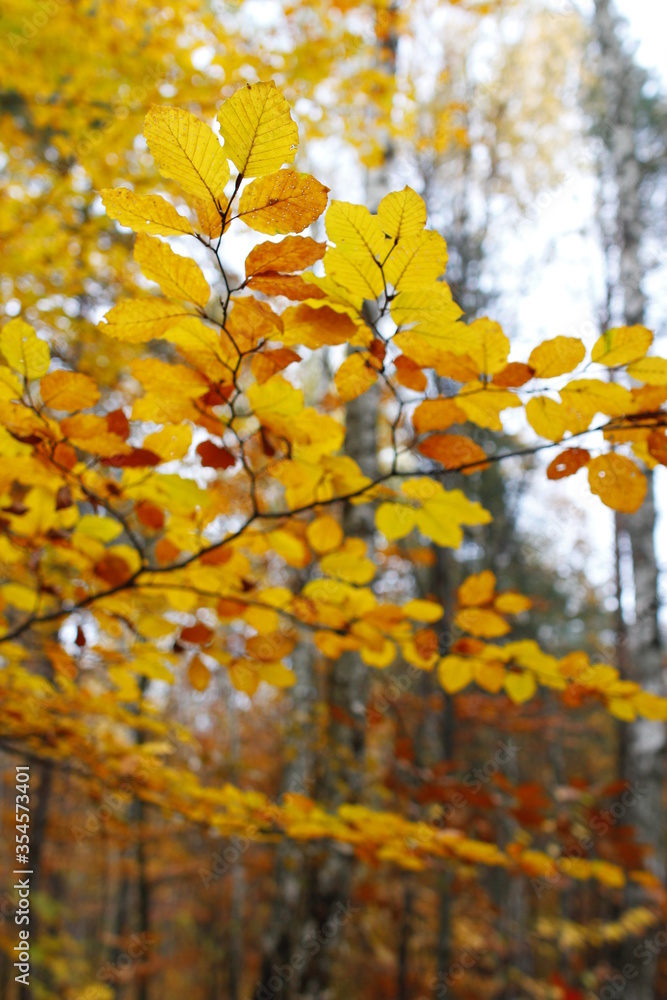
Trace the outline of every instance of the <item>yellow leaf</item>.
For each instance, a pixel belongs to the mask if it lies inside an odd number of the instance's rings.
[[[239,203],[238,218],[255,231],[271,235],[282,235],[301,232],[321,215],[327,203],[328,189],[313,177],[290,170],[282,170],[255,180],[243,190]]]
[[[286,530],[280,529],[268,533],[267,540],[275,553],[284,559],[287,564],[296,568],[305,568],[310,561],[311,556],[308,548],[303,539]]]
[[[631,722],[635,720],[637,714],[636,709],[632,702],[625,698],[610,698],[607,704],[608,709],[611,714],[622,721]]]
[[[0,589],[0,593],[6,602],[19,610],[27,612],[35,612],[39,604],[39,593],[27,586],[16,583],[6,583]]]
[[[364,663],[377,669],[383,669],[391,665],[395,658],[396,654],[396,647],[392,641],[384,639],[378,649],[362,645],[360,649],[360,656]]]
[[[382,259],[392,246],[382,229],[377,217],[372,215],[365,206],[335,200],[329,207],[325,220],[327,234],[338,250],[347,255]]]
[[[504,389],[497,389],[489,384],[480,390],[479,383],[468,383],[455,398],[456,405],[464,412],[469,419],[478,426],[488,428],[493,430],[502,431],[503,427],[499,414],[504,410],[511,407],[518,407],[522,405],[520,399],[513,393]]]
[[[147,436],[141,446],[159,455],[165,461],[169,461],[181,459],[188,453],[192,440],[192,429],[186,425],[167,424],[161,430]]]
[[[412,531],[416,523],[416,510],[412,507],[405,504],[386,502],[379,505],[376,512],[376,526],[390,542],[404,537]]]
[[[460,610],[455,617],[456,626],[472,635],[485,638],[495,638],[505,635],[510,631],[510,627],[502,617],[491,610],[477,607],[468,607]]]
[[[626,878],[623,869],[616,865],[600,860],[593,860],[590,862],[593,875],[600,882],[612,888],[622,888],[626,883]]]
[[[187,311],[181,302],[156,298],[149,298],[138,300],[122,300],[107,313],[98,327],[107,335],[128,343],[141,343],[160,336],[172,327],[183,327],[191,320],[198,324],[198,320]]]
[[[256,693],[260,680],[257,665],[247,660],[238,660],[230,664],[228,669],[231,682],[235,688],[251,697]]]
[[[652,385],[658,386],[667,385],[667,360],[659,357],[648,357],[632,363],[628,366],[627,371],[632,377],[642,382]]]
[[[138,358],[131,362],[131,370],[133,375],[146,391],[157,392],[161,394],[177,394],[187,399],[193,399],[199,397],[207,390],[208,384],[205,378],[200,372],[181,364],[162,361],[157,358]]]
[[[70,411],[92,407],[99,401],[100,393],[93,379],[84,374],[59,370],[44,376],[40,384],[40,394],[45,405],[57,410]]]
[[[345,540],[343,546],[338,550],[322,557],[320,564],[323,572],[349,583],[363,585],[370,582],[376,574],[376,567],[372,560],[365,557],[366,549],[366,543],[360,538],[350,538]]]
[[[568,414],[564,404],[547,397],[532,397],[525,406],[526,417],[530,425],[538,435],[553,441],[560,441],[569,428]]]
[[[281,663],[277,662],[273,663],[261,664],[259,668],[259,675],[261,680],[273,686],[281,688],[287,688],[293,686],[296,682],[296,678],[295,674]]]
[[[458,588],[457,595],[459,603],[464,607],[481,605],[486,604],[493,600],[496,582],[495,574],[488,569],[478,574],[469,576]]]
[[[354,295],[358,295],[363,299],[376,299],[384,290],[385,284],[382,271],[376,258],[368,254],[351,253],[335,248],[330,248],[325,255],[324,264],[327,277],[331,279]]]
[[[256,177],[275,172],[284,164],[293,162],[298,146],[298,127],[291,117],[289,104],[271,80],[247,86],[236,91],[233,96],[224,102],[218,114],[221,134],[225,141],[225,153],[244,177]]]
[[[200,692],[204,691],[208,688],[210,681],[210,672],[207,666],[201,660],[197,655],[190,662],[188,666],[188,681],[193,689]]]
[[[39,378],[45,374],[48,369],[50,361],[50,354],[48,344],[37,337],[34,329],[20,318],[15,318],[5,325],[0,332],[0,350],[11,368],[20,375],[28,379]]]
[[[272,608],[249,606],[242,615],[246,622],[259,633],[263,635],[269,634],[278,631],[280,623],[280,619],[278,613]]]
[[[192,302],[202,307],[207,305],[210,295],[210,290],[207,282],[198,265],[189,258],[175,254],[168,244],[143,233],[139,233],[136,238],[133,257],[140,266],[145,277],[158,283],[165,296]]]
[[[646,495],[647,487],[646,477],[634,462],[628,458],[612,452],[593,459],[588,463],[588,473],[591,492],[599,496],[604,504],[619,512],[631,514],[636,512],[641,506]]]
[[[576,379],[569,383],[560,390],[561,397],[570,415],[570,429],[574,429],[576,420],[589,421],[598,412],[611,416],[621,416],[633,412],[634,406],[634,400],[629,390],[618,384],[595,379]]]
[[[433,288],[414,291],[402,291],[397,294],[391,305],[391,315],[398,327],[410,326],[435,348],[439,347],[460,354],[466,354],[465,325],[456,322],[462,314],[460,307],[453,301],[450,289],[444,282],[438,282]]]
[[[406,186],[403,190],[386,195],[380,202],[377,215],[379,223],[384,233],[396,242],[417,236],[424,229],[427,219],[427,212],[425,202],[414,190]]]
[[[209,126],[187,111],[163,106],[153,106],[146,115],[144,127],[144,136],[161,174],[178,182],[184,191],[201,200],[211,200],[220,205],[224,198],[224,189],[229,178],[229,165],[218,138]]]
[[[329,515],[322,515],[310,523],[306,530],[306,536],[311,549],[318,554],[325,554],[338,549],[343,540],[343,531],[338,521]]]
[[[528,672],[517,672],[513,671],[507,673],[504,682],[504,689],[512,701],[516,704],[521,704],[531,699],[535,693],[537,688],[537,684],[533,675]]]
[[[415,524],[424,535],[441,546],[457,548],[463,540],[461,525],[469,525],[488,524],[491,520],[491,515],[476,501],[470,501],[461,490],[446,491],[441,484],[427,478],[406,480],[402,486],[403,493],[415,503],[421,504],[415,515]]]
[[[274,417],[294,417],[303,410],[303,391],[294,387],[279,374],[271,378],[261,385],[255,384],[250,386],[246,393],[253,414],[264,424],[270,424]]]
[[[439,233],[424,230],[417,235],[401,242],[392,250],[384,264],[384,273],[388,281],[397,290],[415,290],[434,283],[445,270],[448,258],[447,246],[445,241]]]
[[[125,667],[113,666],[108,669],[108,674],[110,679],[118,689],[118,697],[120,701],[129,702],[139,701],[141,697],[141,691],[131,671]]]
[[[91,414],[78,414],[62,420],[60,425],[63,433],[73,445],[81,449],[103,457],[110,457],[129,453],[133,450],[121,437],[109,431],[105,418]]]
[[[377,381],[378,373],[368,362],[368,355],[361,352],[355,352],[347,357],[343,362],[336,373],[334,381],[339,395],[342,400],[347,402],[356,398],[364,393]]]
[[[609,367],[635,362],[643,358],[653,341],[653,333],[645,327],[640,325],[635,326],[614,328],[607,331],[600,337],[593,347],[591,357],[593,362],[598,362]]]
[[[443,618],[444,610],[441,605],[431,601],[422,599],[413,599],[402,606],[403,613],[408,617],[414,620],[427,623],[433,623]]]
[[[528,610],[532,607],[532,601],[527,597],[521,594],[511,591],[507,591],[497,596],[494,602],[494,607],[503,614],[516,615]]]
[[[552,378],[569,372],[575,369],[585,356],[585,347],[582,341],[578,338],[560,336],[539,344],[531,353],[528,363],[534,370],[537,377],[544,378]]]
[[[468,686],[473,679],[473,670],[471,662],[466,658],[454,655],[449,655],[440,660],[437,670],[440,683],[444,690],[452,695]]]
[[[134,673],[152,680],[158,680],[171,684],[175,681],[173,674],[164,663],[164,657],[158,650],[148,647],[147,652],[142,655],[137,656],[131,664],[131,668]]]
[[[465,352],[477,363],[479,373],[492,375],[503,370],[506,366],[510,348],[510,343],[499,324],[485,317],[476,320],[465,328]]]
[[[497,693],[502,689],[504,682],[506,673],[504,665],[500,662],[496,661],[488,661],[481,659],[473,661],[473,671],[475,681],[479,687],[491,693]]]
[[[174,207],[162,197],[157,195],[147,196],[138,195],[126,188],[104,189],[100,192],[108,216],[134,231],[166,236],[192,234],[192,227],[188,219],[178,213]]]

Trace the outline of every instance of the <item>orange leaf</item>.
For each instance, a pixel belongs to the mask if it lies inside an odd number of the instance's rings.
[[[458,588],[457,595],[459,603],[463,606],[476,606],[489,603],[494,597],[496,581],[495,574],[489,570],[485,570],[480,573],[469,576]]]
[[[648,440],[648,448],[649,452],[654,459],[661,464],[667,466],[667,436],[664,429],[656,429],[650,433]]]
[[[300,355],[296,352],[287,348],[279,348],[274,350],[265,351],[254,355],[251,362],[251,370],[258,383],[262,384],[270,378],[293,363],[301,360]]]
[[[394,363],[396,371],[396,378],[400,385],[418,392],[423,392],[426,388],[428,383],[425,374],[416,362],[404,355],[401,355],[395,359]]]
[[[268,271],[251,277],[248,282],[248,286],[268,296],[282,296],[294,301],[324,298],[326,294],[315,285],[305,281],[300,275],[283,274],[276,272]]]
[[[426,400],[417,407],[413,416],[413,427],[418,434],[434,430],[447,430],[453,423],[465,423],[467,419],[465,414],[456,404],[455,400],[442,398],[434,400]]]
[[[367,354],[356,352],[346,358],[336,373],[334,381],[341,399],[347,402],[356,398],[368,390],[377,381],[377,371],[370,365]]]
[[[467,475],[488,467],[484,450],[469,437],[462,435],[437,434],[428,438],[420,444],[418,449],[422,454],[439,462],[446,468],[451,470],[460,469]]]
[[[634,513],[642,506],[647,490],[647,479],[635,463],[626,457],[613,453],[609,453],[591,460],[588,466],[591,492],[599,496],[604,504],[623,513]]]
[[[568,448],[556,457],[550,464],[547,469],[547,477],[552,480],[556,480],[574,475],[581,468],[587,465],[591,457],[589,452],[585,449],[573,448]]]
[[[506,388],[521,387],[535,376],[535,371],[531,366],[523,363],[515,362],[511,362],[503,369],[494,375],[492,380],[495,385]]]
[[[188,679],[191,686],[194,690],[201,692],[207,689],[210,681],[210,672],[207,666],[201,661],[199,657],[194,657],[191,661],[188,667]]]
[[[246,276],[250,277],[265,272],[278,272],[289,273],[302,270],[310,266],[323,257],[327,246],[325,242],[317,242],[309,237],[289,236],[278,242],[267,241],[256,246],[246,258],[245,267]]]
[[[137,518],[144,526],[155,530],[159,530],[164,526],[165,520],[164,512],[156,505],[149,501],[143,500],[135,507],[135,513]]]

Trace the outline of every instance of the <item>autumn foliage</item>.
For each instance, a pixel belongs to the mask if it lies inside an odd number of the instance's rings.
[[[667,360],[652,353],[653,334],[643,326],[610,328],[588,352],[580,338],[557,335],[521,357],[497,321],[466,318],[446,283],[447,240],[430,226],[425,201],[409,187],[390,193],[372,208],[339,200],[317,178],[294,169],[299,127],[284,95],[269,79],[238,88],[219,108],[217,125],[171,105],[153,105],[145,116],[144,139],[163,180],[161,192],[139,193],[124,183],[98,191],[108,220],[132,232],[136,295],[106,307],[94,337],[124,361],[105,382],[52,356],[47,335],[16,315],[0,328],[1,560],[2,745],[10,752],[73,768],[96,789],[125,787],[128,799],[224,838],[238,835],[261,844],[336,844],[368,865],[410,872],[495,868],[516,877],[557,883],[565,857],[568,879],[610,888],[655,886],[639,857],[593,851],[573,859],[564,837],[555,851],[529,833],[540,794],[525,798],[511,836],[500,839],[487,821],[462,828],[424,821],[409,801],[322,802],[310,789],[286,795],[241,773],[213,783],[193,760],[195,736],[165,710],[170,689],[205,699],[215,678],[258,707],[298,683],[296,658],[303,649],[327,665],[353,655],[374,679],[392,668],[437,680],[431,697],[503,702],[510,713],[542,696],[564,713],[602,709],[618,720],[667,721],[667,699],[622,676],[617,664],[579,650],[560,657],[534,639],[511,634],[533,608],[533,596],[502,588],[491,569],[467,575],[446,607],[432,591],[402,596],[382,579],[395,554],[415,564],[434,547],[458,550],[471,534],[483,541],[492,513],[466,489],[475,476],[517,454],[547,453],[548,489],[557,494],[560,479],[576,476],[604,506],[632,516],[647,495],[644,469],[667,464]],[[378,474],[369,475],[346,449],[346,406],[374,392]],[[363,507],[373,512],[375,536],[347,532],[346,512]],[[369,702],[368,725],[383,725]]]

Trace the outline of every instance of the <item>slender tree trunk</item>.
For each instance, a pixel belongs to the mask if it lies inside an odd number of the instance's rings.
[[[609,168],[616,189],[615,240],[619,253],[618,283],[623,297],[622,318],[626,325],[643,324],[645,315],[646,298],[642,286],[641,244],[645,226],[645,215],[642,197],[644,170],[637,153],[637,113],[642,98],[643,76],[622,46],[617,15],[611,0],[596,0],[594,26],[600,57],[601,84],[604,101],[603,131]],[[635,621],[622,627],[620,638],[628,631],[628,676],[656,694],[664,694],[664,651],[659,628],[658,568],[655,547],[655,509],[652,474],[647,469],[648,488],[645,502],[634,516],[617,518],[616,535],[626,531],[631,546],[634,583]],[[628,725],[621,748],[622,777],[635,788],[637,803],[633,808],[633,819],[639,840],[649,848],[648,868],[664,883],[665,875],[664,812],[665,724],[640,719]],[[626,1000],[652,1000],[657,964],[652,961],[638,969],[638,976],[626,984]],[[629,888],[625,898],[628,905],[635,905],[643,897],[633,888]],[[632,949],[622,948],[622,960],[632,962]]]

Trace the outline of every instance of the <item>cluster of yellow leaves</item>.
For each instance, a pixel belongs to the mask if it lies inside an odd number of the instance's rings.
[[[392,863],[407,870],[421,870],[445,860],[468,868],[475,865],[500,867],[532,877],[566,876],[579,881],[595,880],[613,888],[624,886],[626,877],[621,868],[604,860],[561,858],[530,847],[530,836],[525,832],[503,849],[493,842],[470,838],[458,829],[444,827],[439,820],[414,822],[397,814],[346,803],[331,813],[315,801],[300,794],[287,794],[282,803],[273,802],[266,794],[229,785],[206,788],[191,768],[179,760],[179,750],[191,740],[185,729],[172,730],[142,706],[127,708],[110,700],[97,680],[77,677],[77,664],[54,642],[46,650],[54,671],[54,681],[35,675],[22,665],[28,656],[22,645],[11,643],[4,650],[8,665],[0,674],[0,693],[5,711],[4,740],[26,743],[30,750],[54,760],[76,758],[92,769],[88,776],[115,789],[122,788],[156,806],[206,825],[220,836],[243,835],[261,842],[281,834],[297,841],[332,840],[346,845],[366,861]],[[125,727],[144,732],[144,742],[129,745],[121,734]],[[645,880],[646,872],[630,872],[630,879]],[[154,670],[146,660],[146,676],[152,676]],[[57,728],[60,739],[54,746],[53,733]],[[108,726],[110,717],[118,726]]]
[[[109,410],[89,376],[50,366],[48,344],[19,318],[0,332],[0,349],[7,363],[0,385],[0,414],[9,462],[1,475],[5,529],[0,555],[17,571],[2,591],[8,632],[89,604],[103,633],[125,620],[159,647],[149,660],[137,646],[110,673],[123,699],[138,699],[137,676],[169,682],[180,664],[196,691],[205,692],[213,669],[224,664],[235,687],[252,696],[262,680],[281,688],[294,683],[288,660],[298,628],[311,629],[320,652],[333,658],[355,649],[369,666],[387,668],[398,656],[424,670],[437,666],[444,688],[453,693],[471,682],[525,702],[542,685],[596,692],[618,717],[662,717],[663,703],[619,680],[612,668],[592,667],[574,677],[532,644],[484,645],[510,631],[504,615],[525,611],[529,604],[520,594],[496,594],[493,573],[471,578],[461,589],[456,625],[471,635],[439,660],[437,635],[427,626],[441,618],[442,608],[425,600],[399,606],[378,601],[370,586],[376,570],[362,540],[343,539],[337,519],[325,509],[340,500],[377,501],[377,526],[391,542],[418,530],[438,545],[458,547],[465,528],[489,523],[489,512],[432,476],[411,476],[392,486],[398,465],[374,484],[349,457],[339,454],[345,431],[339,413],[306,407],[303,390],[282,374],[302,357],[296,349],[349,344],[353,349],[335,375],[339,400],[352,400],[380,379],[400,408],[390,432],[397,459],[400,437],[449,471],[475,472],[487,456],[471,437],[444,433],[457,422],[498,430],[503,409],[524,405],[517,391],[531,380],[561,377],[582,362],[586,350],[576,338],[558,337],[535,348],[526,364],[509,362],[510,343],[498,324],[484,318],[465,326],[442,276],[448,257],[443,237],[426,229],[425,203],[410,187],[384,197],[375,216],[362,206],[334,201],[325,215],[329,246],[299,234],[323,212],[328,192],[314,179],[291,171],[299,136],[287,103],[272,82],[238,90],[218,112],[219,134],[186,110],[155,106],[146,117],[145,137],[161,174],[178,182],[191,204],[186,217],[164,198],[114,187],[101,193],[109,215],[137,230],[135,261],[164,294],[118,303],[107,315],[101,329],[124,342],[164,341],[161,352],[132,361],[134,407]],[[612,418],[605,432],[614,447],[629,440],[644,458],[666,456],[659,409],[667,394],[663,361],[644,357],[652,338],[643,327],[606,332],[593,348],[592,361],[646,380],[641,390],[593,379],[577,379],[561,388],[561,403],[534,393],[525,407],[530,423],[550,439],[586,429],[598,411]],[[587,466],[593,491],[619,509],[637,509],[646,484],[636,464],[614,451],[593,459],[584,449],[568,448],[549,468],[553,479]],[[244,281],[232,288],[218,249],[233,220],[283,240],[258,243],[247,256]],[[265,585],[266,568],[275,557],[300,570],[317,560],[317,574],[298,592]],[[164,238],[192,235],[212,251],[215,269],[209,278],[192,258],[176,253]],[[427,369],[461,383],[455,397],[424,398]],[[240,528],[220,533],[220,518],[239,518]],[[173,461],[193,469],[187,477],[161,467]],[[230,647],[227,624],[232,620],[243,623]],[[211,284],[222,279],[225,291],[216,305]],[[178,626],[177,613],[190,613],[190,624]],[[369,318],[367,300],[374,300],[378,316]],[[324,275],[308,272],[322,260]]]
[[[605,922],[600,920],[595,920],[585,924],[581,924],[574,921],[544,916],[537,918],[536,933],[543,939],[557,942],[559,948],[581,950],[592,946],[598,948],[606,944],[617,944],[629,938],[642,936],[658,922],[655,913],[646,907],[639,906],[628,909],[617,920]]]
[[[499,594],[495,593],[496,576],[489,570],[467,578],[458,590],[459,609],[454,619],[456,627],[468,634],[456,640],[448,654],[437,661],[438,676],[444,690],[451,694],[461,691],[473,682],[482,690],[495,694],[504,691],[514,704],[522,704],[536,695],[540,687],[562,692],[564,703],[574,706],[591,697],[598,698],[612,715],[625,721],[632,721],[639,716],[656,721],[667,721],[667,698],[643,691],[637,683],[622,679],[617,668],[605,663],[592,663],[585,652],[576,652],[559,659],[543,651],[535,640],[527,639],[507,642],[503,645],[484,642],[484,639],[503,637],[511,628],[503,616],[519,614],[529,609],[533,603],[523,595],[510,591]]]
[[[491,515],[459,489],[445,489],[438,475],[401,474],[398,452],[418,451],[450,472],[480,470],[488,458],[472,437],[447,433],[457,422],[501,430],[500,412],[525,405],[519,390],[532,379],[562,377],[583,361],[581,341],[560,337],[536,347],[526,364],[509,361],[510,342],[497,323],[485,318],[466,325],[442,278],[448,254],[443,237],[427,229],[425,202],[409,187],[384,197],[375,216],[362,206],[333,201],[325,215],[328,245],[300,235],[326,207],[327,191],[316,179],[292,171],[299,135],[286,100],[273,83],[260,83],[240,89],[218,111],[219,134],[189,111],[153,106],[143,133],[162,176],[178,181],[189,205],[186,216],[164,197],[111,187],[101,192],[109,216],[137,231],[134,260],[163,294],[118,302],[99,329],[124,344],[160,342],[159,349],[131,361],[132,379],[116,387],[133,403],[112,409],[90,377],[50,363],[48,344],[19,318],[1,330],[0,416],[6,453],[13,459],[0,475],[5,529],[0,553],[15,575],[1,590],[8,634],[79,607],[95,617],[102,633],[127,620],[160,650],[150,661],[133,647],[111,675],[125,699],[138,698],[137,676],[167,682],[184,663],[192,687],[203,693],[217,664],[223,664],[237,688],[252,696],[262,680],[281,688],[292,683],[290,628],[310,628],[320,651],[331,658],[356,649],[368,665],[385,668],[398,656],[426,670],[438,662],[437,637],[429,627],[443,612],[431,602],[414,601],[403,607],[378,601],[369,585],[376,570],[361,539],[343,539],[333,504],[377,502],[377,526],[391,542],[417,531],[440,546],[459,547],[465,528],[488,524]],[[662,360],[644,357],[652,336],[643,327],[608,331],[593,348],[592,361],[646,380],[641,390],[588,378],[563,385],[560,403],[534,392],[526,406],[529,422],[552,439],[559,424],[552,410],[568,414],[564,429],[580,434],[599,411],[611,418],[604,432],[614,448],[628,441],[646,458],[665,459],[661,409],[667,388]],[[532,696],[540,669],[529,650],[482,644],[509,631],[504,617],[529,606],[519,594],[495,594],[495,581],[484,575],[463,587],[456,624],[474,637],[438,665],[443,684],[453,692],[474,679],[487,690],[504,690],[517,702]],[[342,405],[378,382],[398,412],[389,429],[394,455],[392,468],[373,483],[343,449]],[[569,448],[549,471],[554,479],[587,465],[593,491],[620,509],[635,509],[643,496],[644,479],[635,463],[615,451],[593,458],[583,449]],[[311,408],[290,368],[309,350],[349,344],[328,403]],[[222,262],[219,245],[236,220],[258,233],[284,237],[259,243],[247,255],[244,278],[234,285]],[[638,690],[622,696],[606,674],[594,683],[616,714],[657,711]],[[267,569],[275,558],[298,570],[317,562],[316,573],[300,592],[267,585]],[[166,242],[180,236],[194,237],[210,251],[210,272]],[[427,398],[428,370],[461,384],[455,396]],[[178,626],[175,612],[191,614],[190,624]],[[241,624],[232,644],[227,623]]]

